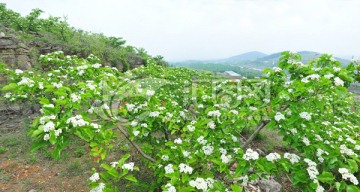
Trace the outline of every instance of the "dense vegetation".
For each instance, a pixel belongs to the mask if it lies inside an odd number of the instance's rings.
[[[263,74],[262,73],[260,70],[254,70],[254,69],[237,66],[226,64],[215,64],[211,63],[205,64],[199,63],[183,64],[179,63],[181,64],[173,64],[174,66],[179,67],[185,67],[191,69],[199,70],[203,70],[217,72],[233,71],[239,74],[244,77],[250,78],[259,77]]]
[[[41,115],[35,119],[29,133],[36,141],[31,149],[35,150],[49,145],[55,158],[59,158],[62,150],[68,143],[70,136],[75,136],[89,143],[92,155],[98,158],[100,166],[94,168],[93,173],[89,178],[90,191],[116,191],[125,189],[137,191],[243,191],[250,181],[285,178],[301,191],[359,191],[360,115],[352,94],[347,89],[352,81],[360,81],[358,61],[354,61],[345,69],[331,55],[324,55],[306,64],[301,63],[301,55],[290,52],[284,52],[279,62],[279,67],[264,70],[266,75],[258,79],[228,80],[215,79],[211,74],[180,68],[170,68],[157,65],[150,59],[147,66],[122,73],[113,68],[103,66],[95,56],[82,59],[72,56],[66,56],[61,52],[55,52],[41,57],[40,62],[53,67],[47,72],[39,71],[35,69],[28,71],[1,69],[7,76],[10,83],[1,90],[6,92],[5,97],[9,102],[32,101],[41,105]],[[270,130],[277,130],[289,147],[288,151],[270,151],[265,154],[259,154],[250,144],[255,136],[265,127]],[[109,153],[118,137],[126,138],[137,152],[118,156],[116,161],[110,160]],[[140,183],[135,175],[140,175],[146,170],[150,170],[156,179]],[[135,162],[131,156],[142,157],[142,163]],[[119,185],[124,180],[130,181],[125,185]]]
[[[147,59],[151,57],[144,48],[137,48],[126,44],[126,41],[120,37],[107,36],[103,34],[93,33],[72,27],[69,24],[66,17],[57,17],[51,16],[47,18],[42,18],[40,17],[43,11],[39,9],[34,9],[27,15],[23,17],[18,13],[8,9],[4,3],[0,3],[0,26],[12,29],[18,32],[18,37],[28,45],[32,47],[31,52],[36,61],[41,52],[38,47],[56,47],[68,55],[76,55],[81,58],[86,58],[91,54],[95,54],[101,59],[103,63],[113,67],[122,68],[123,72],[134,67],[132,63],[140,61],[140,65],[146,65]],[[160,65],[167,65],[162,56],[157,56],[152,59]]]

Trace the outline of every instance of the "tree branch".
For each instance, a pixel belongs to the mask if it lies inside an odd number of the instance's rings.
[[[138,152],[145,158],[152,162],[156,162],[156,160],[150,157],[144,153],[138,145],[131,140],[130,140],[128,132],[122,127],[120,126],[118,126],[118,128],[124,135],[131,144],[134,148],[135,147]]]
[[[244,151],[247,147],[255,137],[261,130],[263,128],[271,121],[268,119],[266,120],[261,121],[261,122],[257,127],[254,132],[246,141],[241,147]]]

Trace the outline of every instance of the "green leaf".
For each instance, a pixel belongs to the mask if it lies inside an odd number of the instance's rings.
[[[348,185],[346,188],[346,192],[360,192],[360,188],[356,186],[352,185]]]
[[[30,151],[33,152],[46,145],[46,142],[43,140],[41,140],[41,141],[33,143],[30,148]]]
[[[347,159],[347,161],[352,172],[357,172],[358,170],[358,165],[356,161],[352,159]]]
[[[233,191],[234,192],[242,192],[243,188],[235,184],[233,185],[231,185],[231,187]]]
[[[9,91],[14,90],[19,87],[18,86],[18,85],[14,83],[11,83],[7,85],[2,88],[2,91]]]
[[[335,178],[332,173],[324,171],[322,174],[317,177],[318,179],[319,180],[326,183],[331,183],[333,182]]]
[[[138,182],[136,178],[132,175],[128,175],[124,178],[128,180],[130,180],[128,181]]]

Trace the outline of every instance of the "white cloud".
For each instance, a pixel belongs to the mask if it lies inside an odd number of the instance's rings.
[[[162,54],[168,60],[222,58],[248,51],[256,50],[271,53],[286,50],[310,50],[345,55],[359,55],[360,49],[358,42],[360,42],[360,23],[358,22],[360,1],[350,0],[343,1],[339,0],[305,0],[301,1],[285,0],[156,0],[152,1],[142,0],[79,0],[75,1],[35,0],[30,1],[14,0],[5,0],[9,7],[24,14],[28,13],[33,8],[40,8],[50,14],[57,16],[67,15],[71,24],[76,27],[95,32],[103,32],[104,34],[124,37],[129,44],[145,48],[152,54]]]

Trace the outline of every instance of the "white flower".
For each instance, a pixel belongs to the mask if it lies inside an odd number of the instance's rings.
[[[335,76],[334,81],[335,86],[344,86],[344,81],[338,77],[336,77]]]
[[[103,65],[97,63],[92,65],[94,69],[95,68],[99,68]]]
[[[16,84],[21,85],[26,85],[30,87],[33,87],[35,82],[32,80],[26,77],[22,77],[21,81]]]
[[[131,163],[123,164],[122,169],[127,169],[125,170],[133,171],[134,167],[134,163],[133,162],[129,162]]]
[[[167,192],[176,192],[177,191],[176,188],[169,183],[165,185],[165,187],[167,190]]]
[[[324,192],[324,189],[319,183],[316,190],[316,192]]]
[[[200,144],[205,145],[207,142],[208,141],[204,139],[204,136],[200,136],[197,140]]]
[[[359,183],[357,179],[354,175],[350,173],[348,169],[344,168],[339,168],[339,170],[338,170],[341,175],[342,173],[342,179],[346,180],[349,179],[350,179],[350,180],[354,185],[358,185]]]
[[[244,159],[247,160],[255,160],[259,158],[259,154],[255,151],[253,151],[253,150],[249,148],[243,156]]]
[[[46,104],[42,106],[45,108],[54,108],[54,105],[52,104]]]
[[[54,82],[51,84],[56,88],[61,88],[63,86],[61,82],[58,83]]]
[[[208,189],[208,185],[206,181],[202,178],[196,178],[195,182],[194,180],[191,180],[189,183],[189,185],[199,190],[207,191],[206,190]]]
[[[57,137],[62,133],[62,129],[58,129],[54,131],[55,133],[56,138]]]
[[[174,140],[174,143],[177,144],[182,144],[182,140],[179,138],[178,138]]]
[[[300,115],[300,117],[304,119],[309,120],[311,119],[311,114],[307,112],[301,112]]]
[[[50,121],[44,125],[43,128],[44,132],[49,132],[50,130],[54,130],[55,128],[55,124],[51,121]]]
[[[208,145],[204,146],[203,145],[202,149],[205,155],[211,155],[213,152],[214,148],[212,146]]]
[[[90,192],[103,192],[104,188],[105,190],[106,185],[103,183],[98,183],[100,184],[96,187],[90,190]]]
[[[133,127],[134,127],[138,125],[138,122],[137,121],[133,121],[129,124]]]
[[[329,79],[333,77],[334,77],[334,75],[330,73],[327,74],[323,76],[328,79]]]
[[[307,137],[303,137],[303,139],[302,140],[305,145],[308,146],[310,145],[310,142],[308,138]]]
[[[207,125],[209,128],[214,129],[215,129],[216,125],[215,125],[214,121],[210,121]]]
[[[221,158],[221,159],[223,163],[227,163],[231,160],[232,156],[231,155],[227,155],[223,153],[220,158]]]
[[[267,160],[272,162],[277,160],[282,158],[281,157],[278,153],[271,153],[267,155],[266,158]]]
[[[334,72],[339,72],[341,69],[342,68],[334,67],[333,68]]]
[[[70,95],[70,96],[72,100],[72,102],[76,102],[82,99],[81,98],[81,97],[73,93]]]
[[[153,96],[155,93],[155,91],[151,90],[147,90],[146,95],[149,96]]]
[[[89,179],[90,181],[95,182],[99,180],[100,180],[100,176],[99,173],[95,172]]]
[[[18,75],[23,73],[23,71],[19,69],[15,69],[15,74]]]
[[[110,108],[105,102],[102,106],[103,109],[106,110],[110,110]]]
[[[154,112],[150,112],[149,116],[152,117],[158,117],[160,113],[161,112],[156,111]]]
[[[141,131],[135,130],[133,132],[134,136],[138,136],[140,132]]]
[[[139,126],[146,128],[149,126],[145,123],[143,123]]]
[[[79,127],[87,125],[89,125],[89,122],[88,122],[84,120],[83,120],[81,115],[77,115],[74,117],[72,117],[66,120],[68,121],[65,123],[69,124],[71,123],[74,127],[78,127],[79,125]]]
[[[281,72],[283,70],[281,68],[277,67],[273,67],[273,71],[276,73]]]
[[[191,174],[192,174],[193,168],[185,164],[181,163],[179,166],[180,173],[181,172]]]
[[[174,172],[173,165],[172,164],[168,164],[168,165],[164,167],[165,171],[165,174],[169,174]]]
[[[162,155],[162,157],[161,157],[163,161],[168,161],[169,160],[169,156],[167,155]]]
[[[50,139],[50,135],[49,134],[45,134],[43,139],[46,141]]]
[[[289,159],[292,164],[296,163],[300,161],[300,157],[295,154],[285,153],[284,156],[284,158]]]
[[[184,151],[182,152],[184,157],[189,157],[191,153],[187,151]]]
[[[191,125],[188,125],[187,128],[190,132],[193,132],[195,129],[195,127]]]
[[[354,151],[346,147],[347,146],[343,144],[341,145],[340,146],[340,153],[345,154],[350,156],[353,155],[357,156],[356,152],[355,154]]]
[[[207,115],[209,116],[216,117],[220,117],[221,114],[219,110],[214,110],[216,111],[209,111]]]
[[[257,108],[252,106],[251,106],[248,108],[252,111],[258,110],[257,109]]]
[[[110,163],[112,167],[116,167],[118,164],[118,162],[112,162]]]
[[[277,122],[281,120],[285,120],[285,116],[279,112],[277,112],[274,118]]]
[[[134,104],[126,104],[126,106],[127,110],[131,112],[132,111],[134,110],[135,106]]]

